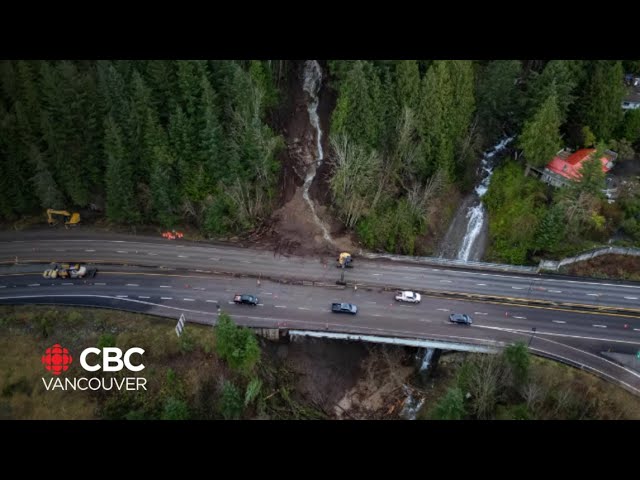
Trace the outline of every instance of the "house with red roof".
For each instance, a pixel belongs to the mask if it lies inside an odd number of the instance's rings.
[[[581,177],[580,170],[584,162],[592,158],[597,149],[590,148],[588,149],[581,149],[573,153],[566,149],[561,150],[546,166],[542,172],[541,180],[546,183],[556,187],[560,187],[569,185],[571,181],[579,181]],[[600,159],[602,166],[602,171],[607,174],[612,168],[617,157],[617,153],[610,150],[605,150]]]

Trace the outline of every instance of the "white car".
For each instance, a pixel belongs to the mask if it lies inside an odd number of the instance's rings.
[[[396,294],[395,299],[397,301],[412,303],[421,303],[421,295],[418,293],[410,291],[401,291]]]

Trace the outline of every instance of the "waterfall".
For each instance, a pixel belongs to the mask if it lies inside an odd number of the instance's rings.
[[[494,166],[492,160],[495,155],[506,147],[515,137],[510,137],[502,140],[489,151],[484,154],[481,164],[482,171],[481,180],[476,188],[474,194],[476,197],[467,210],[466,216],[467,220],[467,228],[456,256],[457,259],[467,261],[470,259],[475,244],[484,226],[486,216],[486,209],[481,199],[486,193],[488,189],[493,171]]]
[[[322,71],[319,63],[315,60],[309,60],[305,62],[303,81],[303,89],[309,96],[308,111],[311,125],[316,129],[316,160],[309,166],[303,187],[303,197],[310,208],[315,222],[322,230],[324,239],[330,243],[334,243],[326,227],[319,218],[316,213],[314,204],[309,195],[309,189],[315,177],[317,170],[322,164],[324,157],[321,141],[322,137],[322,132],[317,111],[319,100],[318,94],[322,83]]]

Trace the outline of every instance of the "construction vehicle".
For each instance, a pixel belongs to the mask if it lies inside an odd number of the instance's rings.
[[[61,278],[65,279],[70,278],[72,279],[90,277],[94,277],[97,272],[97,268],[88,268],[84,265],[78,264],[55,264],[53,268],[45,270],[42,277],[49,279]]]
[[[339,268],[352,268],[352,257],[350,253],[346,252],[341,252],[337,260],[337,265],[335,265]]]
[[[65,222],[64,224],[66,228],[76,226],[80,223],[80,214],[76,212],[72,213],[65,210],[61,210],[47,209],[48,223],[50,226],[54,226],[57,222],[53,216],[56,215],[65,216]]]

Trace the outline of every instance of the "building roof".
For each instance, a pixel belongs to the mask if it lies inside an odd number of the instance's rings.
[[[634,104],[640,103],[640,86],[638,87],[629,87],[624,98],[623,97],[623,102],[636,103]]]
[[[577,151],[565,158],[562,158],[559,153],[546,167],[548,169],[553,172],[565,177],[565,178],[578,180],[581,176],[579,172],[582,166],[582,163],[590,157],[596,149],[582,149]],[[602,164],[602,172],[607,173],[610,169],[608,166],[611,159],[604,155],[600,160]]]

